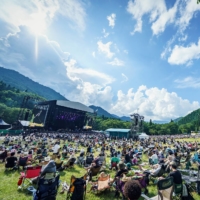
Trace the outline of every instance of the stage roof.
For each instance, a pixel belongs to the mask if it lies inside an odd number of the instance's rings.
[[[94,110],[88,107],[81,103],[77,102],[69,101],[61,100],[57,100],[56,103],[56,105],[66,107],[73,109],[74,109],[87,112],[92,113],[94,113]]]
[[[8,124],[2,119],[0,119],[0,125],[10,125]]]

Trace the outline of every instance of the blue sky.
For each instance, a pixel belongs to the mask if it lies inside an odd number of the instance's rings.
[[[140,114],[144,115],[146,120],[167,120],[183,116],[194,110],[199,108],[200,100],[200,76],[200,5],[193,0],[119,0],[32,0],[0,0],[0,66],[15,70],[39,83],[54,89],[70,100],[82,102],[87,105],[93,105],[100,106],[114,114],[127,116],[138,110]]]

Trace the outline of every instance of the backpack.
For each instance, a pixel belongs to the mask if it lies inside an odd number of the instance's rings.
[[[74,182],[73,184],[75,188],[74,189],[73,193],[71,197],[71,200],[82,200],[84,199],[84,195],[86,188],[86,181],[81,178],[77,178]]]

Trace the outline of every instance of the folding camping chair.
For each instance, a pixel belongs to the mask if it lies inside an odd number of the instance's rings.
[[[56,200],[56,197],[59,185],[59,181],[60,175],[57,173],[46,173],[44,176],[40,177],[39,178],[37,186],[37,189],[35,193],[33,193],[33,200]]]
[[[144,194],[140,195],[146,200],[172,200],[172,196],[174,188],[173,177],[169,177],[169,178],[159,180],[157,184],[158,194],[157,196],[149,198],[149,197]]]
[[[77,160],[77,164],[81,166],[84,166],[85,160],[84,156],[80,157],[78,157]]]
[[[66,168],[69,168],[74,166],[76,159],[77,158],[70,158],[65,165]]]
[[[70,185],[69,189],[67,193],[67,200],[84,200],[86,195],[86,185],[87,175],[86,173],[83,177],[79,178],[76,178],[73,174],[71,177],[70,181]]]
[[[88,172],[89,180],[92,180],[92,176],[98,176],[96,175],[100,172],[101,166],[97,167],[91,167]]]
[[[31,184],[32,182],[32,180],[30,180],[39,176],[42,168],[42,166],[38,166],[34,167],[30,166],[31,167],[27,167],[26,171],[24,172],[19,173],[21,174],[20,178],[18,182],[19,189],[21,188],[23,189],[28,186],[28,184]],[[27,184],[24,183],[27,182],[29,183]]]
[[[114,181],[113,180],[112,177],[111,179],[109,174],[105,174],[103,171],[98,178],[97,182],[96,183],[92,183],[92,187],[91,190],[97,193],[100,192],[107,190],[111,188],[111,186],[110,182]]]

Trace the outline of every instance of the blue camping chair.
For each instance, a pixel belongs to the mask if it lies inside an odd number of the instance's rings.
[[[57,173],[48,173],[43,176],[39,178],[38,183],[38,187],[36,191],[36,192],[33,193],[33,200],[56,200],[56,197],[59,185],[59,181],[60,175]]]

